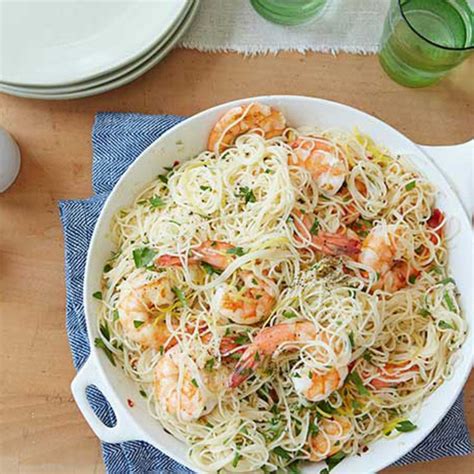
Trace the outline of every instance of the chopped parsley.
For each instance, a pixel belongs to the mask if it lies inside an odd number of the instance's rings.
[[[273,451],[276,455],[284,459],[288,459],[287,460],[291,459],[291,456],[286,450],[279,446],[278,446],[274,448]]]
[[[429,311],[425,308],[421,308],[418,313],[420,315],[424,317],[427,317],[431,315],[430,311]]]
[[[168,176],[164,174],[161,174],[156,177],[164,184],[167,185],[168,183]]]
[[[133,322],[135,328],[137,329],[141,327],[143,325],[145,321],[135,320]]]
[[[415,188],[416,184],[416,181],[412,181],[408,183],[405,187],[406,190],[409,191],[410,191]]]
[[[142,397],[145,398],[147,397],[147,395],[145,391],[141,389],[139,392]]]
[[[372,356],[371,352],[367,349],[363,354],[362,356],[367,362],[371,362],[372,358]]]
[[[103,340],[100,338],[95,338],[94,343],[95,347],[102,349],[109,360],[114,366],[116,365],[113,353],[110,350],[105,344]]]
[[[309,433],[313,436],[315,436],[319,431],[319,426],[313,422],[317,420],[314,420],[309,426]]]
[[[143,247],[138,249],[133,250],[133,258],[136,268],[140,268],[145,267],[150,264],[156,255],[156,253],[154,250],[147,247]]]
[[[256,202],[256,198],[252,190],[248,187],[240,187],[239,190],[239,196],[243,198],[244,198],[246,204],[250,202],[252,203]]]
[[[213,368],[215,363],[215,359],[213,358],[209,359],[208,359],[205,364],[205,369],[209,371],[211,371]]]
[[[178,298],[179,300],[183,306],[187,306],[187,303],[186,298],[182,290],[177,287],[172,287],[172,290]]]
[[[203,191],[205,191],[213,189],[209,186],[201,185],[200,188]]]
[[[319,230],[319,222],[317,218],[316,217],[310,229],[310,234],[313,235],[317,235]]]
[[[414,284],[416,282],[417,276],[415,275],[410,275],[408,279],[408,280],[410,284]]]
[[[294,311],[287,310],[283,312],[283,316],[288,319],[294,318],[298,316],[297,315]]]
[[[395,429],[400,432],[410,432],[416,429],[418,427],[410,421],[409,420],[405,420],[400,422],[395,426]]]
[[[443,320],[441,320],[440,322],[439,320],[438,326],[442,329],[450,329],[455,330],[455,327],[451,324]]]
[[[328,467],[328,472],[329,472],[341,462],[346,456],[346,454],[341,451],[340,451],[326,459],[326,463]]]
[[[108,326],[106,322],[102,323],[101,322],[99,328],[100,332],[107,341],[110,341],[110,332]]]
[[[369,395],[369,392],[364,385],[359,375],[356,371],[352,372],[351,372],[347,378],[347,380],[353,382],[357,389],[360,395],[365,395],[365,396]]]
[[[149,204],[150,204],[152,208],[161,208],[165,206],[166,205],[164,201],[158,196],[154,196],[149,199]]]
[[[113,322],[117,321],[119,318],[119,313],[117,309],[115,309],[112,314],[113,314]]]
[[[447,306],[450,311],[454,312],[456,311],[456,307],[453,301],[450,296],[447,292],[444,292],[443,298],[446,303]]]
[[[242,457],[243,456],[239,453],[236,453],[233,459],[232,463],[232,467],[236,468],[239,462]]]
[[[205,271],[207,274],[211,275],[215,274],[220,275],[222,272],[222,270],[218,269],[215,267],[206,262],[201,262],[201,266]]]
[[[450,283],[451,283],[455,284],[455,280],[453,278],[449,277],[444,279],[439,283],[445,285],[446,285]]]
[[[349,338],[350,343],[352,348],[354,348],[355,345],[354,340],[354,335],[352,331],[351,331],[348,336]]]
[[[113,267],[109,264],[106,264],[103,268],[103,272],[106,273],[108,273],[112,268]]]
[[[235,343],[239,345],[241,345],[245,344],[249,342],[249,338],[247,334],[241,334],[235,338]]]
[[[191,381],[193,385],[197,388],[199,387],[198,382],[197,383],[196,379],[193,378]]]
[[[331,406],[327,401],[324,401],[317,403],[317,408],[323,412],[327,414],[334,414],[336,411],[336,409]]]
[[[100,300],[102,300],[102,292],[98,291],[94,292],[92,296],[97,299]]]
[[[231,255],[242,256],[246,253],[245,252],[242,247],[235,247],[228,249],[226,253]]]

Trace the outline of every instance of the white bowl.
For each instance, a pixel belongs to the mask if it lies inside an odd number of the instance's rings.
[[[278,107],[284,114],[292,126],[312,125],[350,129],[357,127],[397,154],[408,154],[419,169],[439,190],[437,205],[451,218],[456,220],[458,231],[450,241],[450,269],[461,293],[461,304],[466,317],[471,317],[472,302],[471,229],[471,225],[457,197],[443,176],[421,149],[396,130],[376,118],[348,106],[320,99],[295,96],[262,96],[233,102],[214,107],[187,119],[164,134],[144,151],[121,178],[106,201],[93,234],[88,253],[84,286],[84,302],[89,338],[92,342],[98,336],[97,325],[98,302],[91,296],[99,288],[103,266],[113,248],[109,235],[111,219],[119,209],[130,204],[134,198],[153,178],[176,160],[186,160],[204,150],[210,128],[223,113],[235,105],[258,101]],[[163,430],[160,424],[149,416],[145,401],[139,396],[136,384],[127,378],[119,367],[113,367],[102,352],[92,346],[91,355],[72,383],[74,397],[89,424],[99,438],[107,442],[120,442],[130,440],[146,441],[181,463],[196,470],[186,457],[187,447]],[[392,440],[383,439],[372,444],[367,454],[347,458],[334,469],[333,473],[368,473],[380,470],[396,461],[422,441],[448,411],[460,393],[470,371],[473,357],[472,319],[467,339],[461,350],[453,376],[425,401],[416,422],[418,429]],[[97,385],[116,412],[117,422],[116,427],[108,428],[100,422],[91,409],[85,396],[85,388],[91,384]],[[319,473],[323,463],[305,466],[304,473]],[[136,402],[133,408],[128,408],[127,398]]]

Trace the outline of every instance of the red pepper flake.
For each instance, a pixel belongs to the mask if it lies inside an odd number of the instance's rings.
[[[366,446],[363,446],[362,448],[362,452],[365,453],[370,449]]]
[[[432,213],[431,217],[428,219],[427,224],[430,228],[438,228],[441,224],[444,218],[444,215],[440,209],[436,208],[435,208]]]
[[[127,403],[130,408],[133,408],[135,404],[133,401],[134,400],[128,399],[127,398]]]
[[[174,167],[178,166],[180,162],[181,161],[177,160],[175,162],[174,160],[173,167]]]

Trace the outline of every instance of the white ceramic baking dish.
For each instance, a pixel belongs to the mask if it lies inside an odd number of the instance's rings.
[[[416,422],[418,429],[392,440],[381,440],[371,445],[370,450],[361,456],[347,458],[334,469],[333,473],[366,473],[375,472],[393,463],[423,440],[447,412],[457,398],[470,372],[473,357],[472,308],[473,270],[472,266],[471,223],[457,196],[447,181],[421,148],[397,131],[377,118],[345,105],[321,99],[296,96],[264,96],[236,101],[214,107],[187,119],[164,134],[144,151],[121,178],[108,198],[100,215],[89,247],[84,286],[84,301],[89,339],[93,341],[98,336],[96,320],[99,303],[91,296],[99,287],[103,266],[113,248],[109,235],[111,219],[120,208],[129,205],[139,191],[175,160],[186,160],[204,150],[210,128],[223,113],[235,105],[258,101],[280,108],[292,126],[315,125],[322,127],[358,128],[389,148],[393,153],[409,155],[415,165],[439,190],[437,204],[450,218],[453,234],[449,243],[451,271],[461,293],[461,304],[466,316],[470,320],[468,338],[462,348],[453,376],[426,400]],[[78,373],[72,384],[73,395],[84,416],[97,436],[102,440],[110,443],[131,440],[146,441],[181,463],[196,470],[186,456],[187,447],[164,431],[158,422],[148,415],[145,401],[139,396],[137,386],[125,376],[119,367],[113,367],[102,352],[92,345],[90,357]],[[85,395],[87,385],[95,385],[100,389],[115,411],[118,423],[111,429],[102,424],[90,407]],[[322,463],[305,466],[304,473],[318,473],[323,466]],[[128,406],[127,399],[135,401],[133,409]]]

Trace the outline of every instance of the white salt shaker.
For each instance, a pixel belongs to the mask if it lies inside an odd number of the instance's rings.
[[[3,192],[7,190],[15,180],[20,170],[20,151],[17,144],[6,130],[0,127],[0,192]]]

